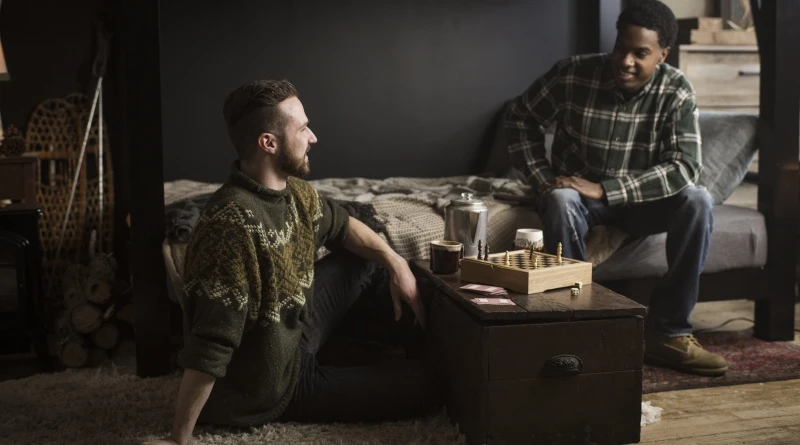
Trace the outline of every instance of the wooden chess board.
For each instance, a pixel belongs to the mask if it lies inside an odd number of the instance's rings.
[[[557,256],[539,252],[533,252],[538,259],[536,268],[531,258],[531,250],[525,250],[508,251],[509,265],[505,264],[506,252],[490,254],[488,260],[473,258],[464,258],[461,262],[461,281],[500,286],[515,292],[527,294],[539,293],[548,290],[574,286],[577,281],[587,285],[592,282],[592,264],[578,260],[562,257],[560,265]]]

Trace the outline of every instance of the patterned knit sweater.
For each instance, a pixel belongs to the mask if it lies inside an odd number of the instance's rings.
[[[299,375],[299,343],[307,304],[313,295],[315,253],[322,244],[332,250],[341,247],[347,232],[349,215],[344,209],[321,197],[307,182],[294,178],[288,179],[286,189],[279,191],[267,189],[244,175],[234,162],[230,178],[209,200],[187,247],[185,270],[185,300],[184,305],[185,346],[179,357],[179,365],[185,369],[194,369],[215,376],[217,380],[199,418],[201,422],[235,426],[248,426],[264,424],[280,416],[290,400]]]

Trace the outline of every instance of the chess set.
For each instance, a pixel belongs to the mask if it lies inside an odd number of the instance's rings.
[[[590,263],[561,256],[561,243],[558,244],[558,250],[556,255],[540,252],[533,248],[527,248],[518,250],[489,254],[488,247],[479,241],[478,258],[462,258],[461,263],[461,280],[464,281],[503,287],[517,293],[530,294],[543,292],[549,290],[573,286],[577,283],[591,283],[592,279],[592,263]]]

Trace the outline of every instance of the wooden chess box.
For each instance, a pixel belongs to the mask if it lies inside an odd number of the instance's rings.
[[[587,284],[592,282],[592,264],[590,263],[564,257],[560,261],[557,256],[539,252],[532,252],[538,260],[531,260],[531,251],[526,249],[500,253],[490,254],[487,260],[472,258],[464,258],[461,262],[461,279],[466,282],[472,282],[503,287],[514,292],[525,294],[532,294],[560,288],[574,286],[576,282]],[[505,257],[508,256],[509,264],[505,264]]]

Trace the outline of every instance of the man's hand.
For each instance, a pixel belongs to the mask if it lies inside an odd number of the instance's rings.
[[[171,433],[167,438],[145,442],[141,445],[188,445],[197,419],[214,385],[216,378],[203,372],[192,369],[186,369],[182,377],[177,399],[176,412]]]
[[[553,178],[540,184],[537,188],[536,191],[540,199],[546,197],[553,189],[558,188],[556,185],[557,181],[565,177],[561,176]]]
[[[584,198],[596,200],[601,200],[605,195],[602,185],[587,180],[576,176],[569,177],[562,177],[557,180],[558,188],[571,188],[575,190]]]
[[[390,291],[393,303],[395,317],[395,321],[399,321],[402,314],[402,310],[401,301],[405,301],[410,306],[416,317],[415,323],[419,323],[425,329],[425,316],[424,307],[420,302],[416,279],[410,270],[406,261],[398,256],[398,259],[390,270]]]
[[[349,230],[344,247],[363,258],[375,261],[386,267],[390,274],[390,289],[396,321],[400,319],[402,312],[401,301],[405,301],[411,308],[416,316],[416,322],[425,327],[424,309],[420,302],[416,279],[410,269],[407,261],[393,250],[371,229],[355,218],[349,217]]]
[[[559,176],[541,184],[537,190],[539,190],[540,197],[544,197],[555,189],[560,188],[570,188],[576,190],[584,198],[596,200],[601,200],[605,197],[605,192],[601,184],[595,183],[579,177],[573,176]]]
[[[169,437],[165,438],[151,441],[143,442],[142,445],[183,445]]]

